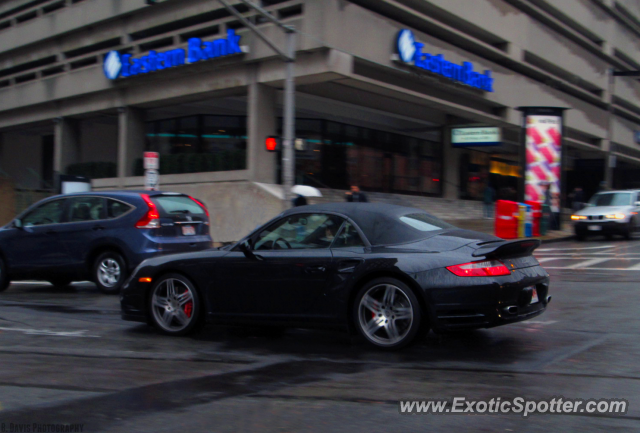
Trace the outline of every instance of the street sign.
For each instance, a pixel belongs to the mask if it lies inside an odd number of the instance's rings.
[[[159,170],[159,153],[157,152],[144,152],[144,169],[147,170]]]
[[[159,152],[144,152],[145,185],[145,189],[154,191],[159,189]]]
[[[501,145],[501,130],[497,127],[474,127],[470,128],[453,128],[451,131],[451,142],[454,147],[494,146],[498,146]]]
[[[146,190],[157,191],[159,188],[159,174],[157,170],[146,170],[145,173],[145,188]]]

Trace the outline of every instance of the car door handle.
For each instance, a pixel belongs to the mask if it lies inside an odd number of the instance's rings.
[[[358,265],[364,261],[363,259],[352,259],[348,260],[343,260],[338,262],[338,266],[337,271],[339,273],[353,273]]]
[[[98,225],[99,226],[95,226],[91,229],[95,231],[100,231],[105,229],[105,227]]]
[[[57,231],[51,230],[51,229],[47,231],[44,233],[47,235],[53,235],[57,234]]]
[[[326,268],[322,266],[310,266],[305,268],[305,273],[310,274],[318,274],[322,273],[326,271]]]

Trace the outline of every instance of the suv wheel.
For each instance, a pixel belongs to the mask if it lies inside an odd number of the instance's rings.
[[[126,278],[126,267],[123,257],[118,253],[110,251],[101,254],[94,263],[93,270],[93,280],[100,290],[106,294],[118,294]]]
[[[0,292],[2,292],[8,288],[10,284],[10,282],[6,271],[6,267],[3,259],[1,257],[0,259]]]

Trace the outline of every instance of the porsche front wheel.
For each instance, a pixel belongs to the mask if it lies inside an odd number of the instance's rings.
[[[165,334],[179,336],[191,333],[201,321],[201,306],[198,292],[190,281],[181,274],[170,274],[161,278],[153,287],[149,301],[150,316],[155,327]]]

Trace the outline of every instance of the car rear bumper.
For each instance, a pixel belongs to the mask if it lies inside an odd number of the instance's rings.
[[[539,266],[515,270],[510,277],[497,278],[480,285],[471,284],[467,286],[462,285],[454,288],[437,290],[432,295],[433,305],[431,325],[436,331],[447,330],[489,328],[527,320],[543,313],[551,299],[549,295],[549,278],[543,268]],[[534,288],[536,292],[538,300],[533,299]]]

